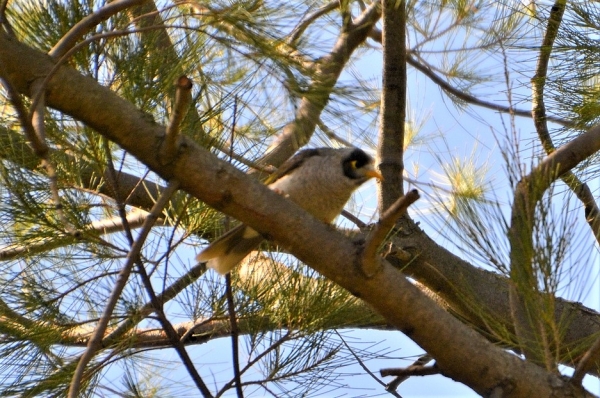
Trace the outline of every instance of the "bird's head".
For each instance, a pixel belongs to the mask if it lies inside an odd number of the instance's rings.
[[[372,157],[362,150],[358,148],[353,148],[342,160],[343,171],[345,176],[356,182],[357,186],[372,178],[376,178],[383,181],[382,175],[375,169],[374,161]]]

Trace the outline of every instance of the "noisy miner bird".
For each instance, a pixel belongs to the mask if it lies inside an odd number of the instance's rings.
[[[382,175],[375,170],[373,158],[359,148],[318,148],[300,151],[281,166],[273,176],[274,180],[268,187],[285,196],[322,221],[329,224],[342,212],[344,206],[354,191],[372,177],[382,179]],[[260,233],[242,223],[213,242],[196,256],[197,262],[207,262],[207,267],[212,268],[224,276],[229,272],[264,240]]]

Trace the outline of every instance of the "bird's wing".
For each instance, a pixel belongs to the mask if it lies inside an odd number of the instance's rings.
[[[304,162],[307,159],[314,156],[318,156],[323,154],[325,148],[318,148],[314,149],[305,149],[300,151],[285,162],[278,168],[276,172],[271,175],[267,181],[267,184],[273,183],[278,179],[290,173],[294,170],[300,167]]]
[[[222,275],[226,274],[240,262],[253,250],[257,247],[264,238],[256,231],[246,225],[242,224],[229,231],[213,242],[210,245],[197,255],[196,260],[199,262],[206,262],[208,267],[214,269]]]

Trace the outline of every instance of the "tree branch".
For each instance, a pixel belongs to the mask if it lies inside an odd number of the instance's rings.
[[[51,106],[85,123],[121,146],[165,179],[177,178],[181,183],[181,188],[208,204],[236,218],[262,233],[267,233],[298,258],[316,269],[325,276],[361,297],[385,317],[387,321],[408,335],[434,357],[439,368],[447,375],[468,385],[481,394],[487,394],[498,386],[510,382],[512,386],[511,396],[565,396],[572,393],[583,394],[560,378],[493,345],[434,304],[415,287],[396,269],[387,265],[373,278],[366,280],[360,271],[357,246],[345,236],[307,215],[302,209],[182,136],[182,151],[171,165],[161,166],[155,153],[164,136],[164,127],[150,122],[144,114],[106,88],[65,66],[59,68],[47,86],[46,103]],[[0,77],[10,77],[18,91],[25,92],[32,75],[43,75],[52,69],[52,62],[45,56],[0,33]],[[98,100],[104,104],[100,112],[97,106]],[[299,242],[297,235],[306,237]],[[288,226],[292,224],[296,226],[292,231]]]
[[[510,273],[511,279],[510,300],[517,333],[523,352],[539,363],[544,360],[542,356],[545,351],[543,342],[535,343],[544,335],[540,330],[543,326],[542,320],[532,317],[536,312],[540,298],[537,294],[538,286],[532,263],[533,257],[533,231],[535,219],[535,207],[551,184],[582,161],[600,150],[600,124],[582,134],[549,155],[527,176],[520,180],[516,187],[514,201],[512,206],[511,225],[509,230],[510,254]]]
[[[546,113],[544,97],[544,90],[547,78],[548,66],[553,47],[562,19],[563,14],[567,4],[566,0],[557,0],[551,10],[544,38],[541,46],[535,73],[532,79],[532,115],[535,127],[541,143],[547,154],[550,154],[556,150],[549,131],[547,123],[549,119]],[[587,222],[598,243],[600,243],[600,209],[588,185],[584,183],[573,173],[570,171],[560,177],[565,183],[577,196],[584,206],[584,214]]]
[[[411,190],[405,195],[401,197],[384,212],[376,226],[369,234],[366,240],[365,247],[363,254],[362,268],[364,273],[367,277],[371,277],[381,266],[380,260],[378,255],[378,251],[381,245],[385,240],[389,233],[394,227],[396,222],[401,216],[405,214],[410,205],[420,198],[417,190]]]
[[[295,119],[284,127],[282,132],[276,137],[263,157],[257,162],[261,164],[279,166],[309,141],[320,118],[322,112],[327,103],[335,85],[343,69],[353,53],[366,39],[370,30],[380,18],[381,13],[379,1],[374,1],[353,23],[349,29],[341,32],[330,53],[316,62],[314,79],[307,90],[307,94],[302,99],[296,113]]]
[[[118,0],[107,4],[97,11],[83,18],[69,30],[49,52],[48,54],[55,59],[59,59],[72,49],[76,42],[84,35],[100,23],[106,20],[119,12],[131,7],[145,3],[147,0]]]
[[[406,63],[407,54],[406,41],[406,1],[383,0],[383,35],[382,39],[383,51],[383,76],[381,100],[381,115],[378,145],[379,168],[383,177],[378,194],[378,208],[382,211],[391,207],[395,200],[404,194],[403,172],[404,168],[404,144],[406,117],[407,72]]]

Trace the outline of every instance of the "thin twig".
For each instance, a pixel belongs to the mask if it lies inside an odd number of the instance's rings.
[[[145,221],[143,226],[137,239],[132,246],[128,254],[124,265],[120,271],[114,286],[101,317],[92,336],[88,342],[87,348],[80,358],[70,384],[68,398],[78,398],[87,363],[88,364],[102,345],[103,337],[117,303],[126,284],[135,262],[138,258],[143,245],[156,220],[157,220],[173,194],[178,189],[179,183],[175,181],[170,183],[158,199]]]
[[[160,294],[157,297],[158,302],[162,305],[176,297],[177,295],[195,281],[206,272],[206,268],[205,263],[199,263],[188,271],[186,274],[181,276],[172,284]],[[142,319],[152,313],[155,304],[148,302],[136,311],[135,312],[136,316],[128,319],[111,332],[110,334],[105,337],[102,343],[103,346],[110,346],[118,339],[130,330]]]
[[[229,273],[225,276],[226,280],[226,298],[230,324],[232,349],[232,357],[234,374],[235,386],[238,398],[243,398],[243,394],[239,361],[239,332],[237,323],[237,319],[231,281],[231,274]]]
[[[394,226],[398,218],[403,215],[411,204],[418,200],[420,196],[417,190],[413,189],[399,199],[385,211],[373,230],[369,235],[366,240],[362,258],[362,271],[367,277],[371,277],[376,273],[380,266],[379,258],[377,253],[379,248],[386,238],[388,234]]]
[[[405,381],[411,376],[408,375],[398,375],[390,382],[386,386],[386,391],[396,391],[400,384]],[[418,366],[423,367],[433,359],[429,354],[425,354],[420,357],[411,365],[408,367],[416,367]],[[385,375],[381,374],[382,378]]]
[[[379,379],[366,365],[359,357],[349,345],[338,331],[334,329],[335,334],[338,336],[344,345],[355,359],[361,368],[368,374],[378,383],[384,387],[387,385]],[[402,398],[395,390],[393,391],[387,391],[392,395],[398,398]]]
[[[150,298],[153,308],[164,331],[173,347],[178,354],[190,376],[205,398],[213,398],[212,394],[198,372],[186,349],[181,337],[167,318],[163,308],[163,304],[157,296],[153,288],[150,278],[147,273],[143,264],[138,255],[136,261],[138,271],[142,280],[145,289]],[[173,184],[179,186],[178,182],[174,181],[168,185]],[[168,203],[168,199],[164,204]]]
[[[334,0],[321,7],[315,11],[311,14],[305,17],[293,30],[290,34],[287,43],[291,45],[294,45],[307,28],[317,19],[322,16],[336,9],[339,5],[339,1]]]
[[[407,59],[407,63],[427,76],[443,90],[449,94],[450,94],[465,102],[503,113],[510,113],[518,116],[532,118],[531,111],[522,109],[517,109],[510,106],[506,106],[491,102],[485,101],[465,92],[455,88],[432,71],[429,66],[420,63],[408,54]],[[572,122],[555,116],[548,116],[547,120],[567,127],[573,124]]]
[[[341,215],[347,219],[355,224],[361,230],[369,226],[357,217],[348,211],[346,210],[341,211]]]
[[[166,129],[166,133],[165,140],[161,149],[161,160],[163,164],[171,162],[177,153],[177,140],[181,124],[186,115],[190,105],[191,97],[190,93],[193,85],[192,80],[183,74],[177,80],[175,84],[176,90],[173,109],[169,123]]]
[[[600,361],[600,337],[598,337],[592,346],[586,352],[579,362],[571,378],[571,382],[580,387],[584,377],[590,369],[597,365]]]
[[[406,59],[407,63],[421,72],[441,88],[445,92],[461,100],[474,105],[504,113],[510,113],[522,117],[532,118],[532,113],[530,110],[518,109],[483,100],[456,88],[435,73],[432,69],[430,65],[421,63],[414,58],[408,53]],[[554,116],[547,116],[546,120],[553,122],[566,127],[572,126],[574,122]],[[368,37],[380,43],[382,42],[382,32],[374,28]]]
[[[226,299],[230,325],[232,350],[232,358],[234,374],[235,387],[238,398],[243,398],[243,394],[240,368],[239,361],[239,333],[231,280],[231,274],[229,273],[225,275],[226,287]],[[230,137],[230,144],[229,163],[231,163],[235,141],[235,131],[237,123],[238,99],[237,94],[234,99],[232,122]],[[226,217],[226,226],[229,230],[229,217]]]
[[[381,369],[380,372],[382,377],[391,376],[403,377],[420,376],[426,376],[431,375],[440,374],[440,369],[435,366],[410,366],[406,368],[391,368]]]
[[[326,134],[329,139],[336,141],[347,147],[351,147],[354,145],[348,141],[340,137],[333,132],[322,120],[321,118],[317,123],[318,127]]]

